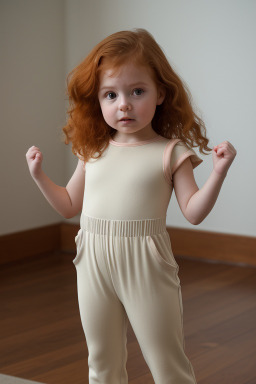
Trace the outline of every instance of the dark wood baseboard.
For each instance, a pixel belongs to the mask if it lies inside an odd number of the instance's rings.
[[[172,227],[166,227],[170,236],[174,255],[203,260],[236,264],[256,266],[256,237],[252,237],[226,234],[196,230],[184,229]],[[79,229],[79,225],[66,223],[61,222],[57,224],[7,235],[0,236],[0,249],[1,255],[0,260],[0,264],[18,260],[30,256],[60,250],[66,252],[75,253],[76,249],[74,239]]]
[[[174,255],[183,256],[191,258],[205,260],[238,264],[256,266],[256,237],[218,233],[198,230],[183,229],[172,227],[168,227],[167,230],[170,236]]]
[[[62,223],[60,224],[61,242],[61,250],[65,252],[70,252],[75,253],[76,251],[76,247],[74,239],[80,227],[80,225],[76,224]]]
[[[21,259],[27,257],[57,250],[61,248],[60,224],[59,223],[47,226],[0,236],[0,264],[3,264]]]

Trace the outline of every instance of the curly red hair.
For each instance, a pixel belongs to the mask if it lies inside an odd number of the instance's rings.
[[[99,79],[99,72],[105,68],[105,59],[103,65],[103,58],[110,59],[112,68],[117,68],[128,61],[132,61],[140,65],[146,65],[153,71],[156,85],[164,87],[166,93],[163,103],[157,106],[152,125],[155,132],[168,139],[179,138],[191,148],[197,146],[202,154],[212,150],[207,146],[209,141],[206,137],[206,129],[203,121],[195,113],[191,105],[191,95],[189,90],[172,68],[165,55],[151,34],[143,29],[137,29],[130,31],[122,31],[112,34],[96,45],[85,59],[69,73],[67,80],[67,92],[69,97],[70,107],[68,111],[69,117],[67,124],[63,129],[65,136],[65,144],[72,142],[72,152],[86,162],[91,158],[99,158],[108,146],[110,137],[117,131],[108,125],[104,120],[98,99]]]

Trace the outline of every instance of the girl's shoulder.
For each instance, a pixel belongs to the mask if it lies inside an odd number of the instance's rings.
[[[192,148],[188,147],[186,143],[180,139],[175,138],[173,139],[166,139],[166,143],[164,151],[164,168],[169,170],[170,177],[187,158],[190,158],[193,168],[195,168],[203,162],[203,161]]]

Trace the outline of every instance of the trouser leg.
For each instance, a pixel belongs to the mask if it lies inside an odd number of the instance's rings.
[[[122,260],[123,268],[119,268],[116,284],[119,288],[119,294],[124,304],[130,322],[138,341],[145,360],[151,372],[156,384],[196,384],[193,368],[184,350],[183,323],[183,311],[180,284],[177,274],[178,268],[171,250],[167,231],[166,234],[160,234],[152,236],[142,237],[126,238],[121,242],[117,240],[122,251]]]
[[[81,320],[87,343],[88,351],[89,383],[92,384],[100,383],[105,384],[128,384],[128,378],[126,369],[127,353],[126,344],[127,320],[127,316],[123,306],[116,294],[112,284],[111,277],[107,268],[105,253],[106,239],[85,231],[81,231],[77,240],[78,252],[75,262],[77,273],[77,281],[78,297]]]

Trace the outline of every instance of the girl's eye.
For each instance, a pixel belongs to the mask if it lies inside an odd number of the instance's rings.
[[[135,96],[139,96],[143,94],[144,93],[143,89],[139,88],[135,89],[134,89],[133,93]]]
[[[112,100],[116,97],[116,93],[114,92],[109,92],[106,94],[106,98]]]

